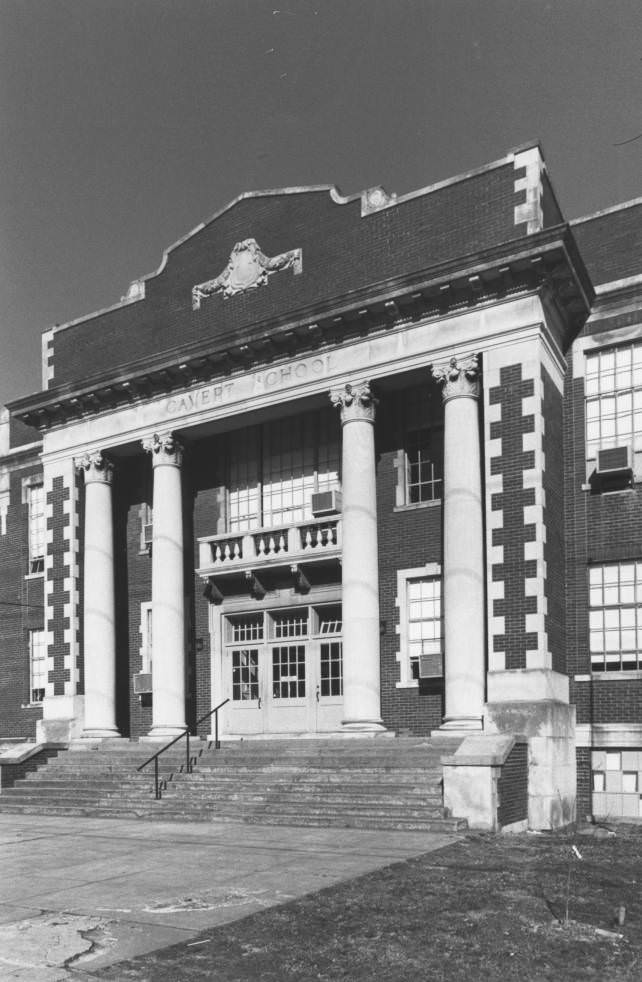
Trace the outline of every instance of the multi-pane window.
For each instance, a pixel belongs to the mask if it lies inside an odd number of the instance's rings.
[[[141,605],[141,618],[140,623],[141,645],[140,649],[141,663],[141,673],[150,673],[152,670],[152,606],[151,602],[143,602]]]
[[[46,635],[44,630],[30,630],[28,635],[29,641],[30,675],[30,702],[35,703],[42,702],[45,698],[47,683],[47,670],[46,666],[47,652]]]
[[[306,674],[305,645],[289,645],[272,648],[272,666],[273,698],[277,699],[298,698],[304,698],[306,694],[305,678]]]
[[[308,633],[308,613],[306,608],[305,610],[273,615],[273,636],[278,639],[305,637]]]
[[[642,341],[594,352],[587,355],[585,387],[586,401],[586,432],[587,454],[588,459],[595,458],[598,450],[622,446],[632,446],[634,450],[642,451]]]
[[[231,642],[237,644],[254,641],[262,640],[264,635],[264,630],[263,613],[256,614],[240,615],[228,618],[228,622]]]
[[[407,585],[407,645],[412,679],[419,678],[419,655],[440,655],[442,650],[441,577],[422,577],[408,580]]]
[[[229,476],[229,532],[239,532],[261,527],[275,528],[305,521],[312,518],[311,505],[312,494],[319,491],[336,490],[339,486],[339,430],[335,413],[328,409],[237,431],[231,436]]]
[[[342,695],[342,645],[340,641],[322,643],[320,647],[320,696],[325,697]]]
[[[589,618],[591,665],[593,671],[598,672],[637,670],[642,669],[642,562],[627,561],[589,567]]]
[[[259,657],[258,649],[232,650],[232,701],[259,701],[259,669],[258,665]]]
[[[411,504],[441,499],[443,480],[443,429],[426,427],[409,431],[406,436],[405,447],[406,469],[406,503]]]
[[[45,502],[44,488],[42,484],[32,484],[27,487],[28,515],[29,573],[40,573],[44,571],[44,563],[46,539]]]

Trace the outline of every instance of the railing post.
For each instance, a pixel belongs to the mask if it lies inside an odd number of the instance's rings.
[[[159,777],[158,756],[155,756],[154,760],[155,770],[155,799],[159,801],[161,797],[159,785]]]
[[[218,709],[214,712],[215,722],[215,749],[220,749],[219,730]]]
[[[186,732],[186,772],[189,773],[191,772],[190,756],[190,739],[189,728]]]

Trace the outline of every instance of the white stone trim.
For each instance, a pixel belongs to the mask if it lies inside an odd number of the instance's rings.
[[[515,193],[525,192],[525,200],[514,208],[514,224],[527,223],[527,234],[532,234],[541,230],[544,223],[542,201],[543,191],[542,176],[545,171],[545,167],[539,146],[534,146],[514,155],[514,170],[525,168],[526,172],[525,176],[514,181],[514,189]]]
[[[410,663],[407,655],[408,633],[408,626],[406,617],[408,580],[426,577],[442,578],[442,569],[440,563],[429,563],[424,566],[397,570],[397,591],[395,599],[395,606],[399,613],[399,623],[394,627],[399,640],[399,647],[395,655],[395,659],[400,667],[400,679],[395,683],[397,688],[418,688],[418,681],[412,678],[410,674]]]
[[[642,724],[630,723],[610,723],[606,724],[577,724],[576,729],[576,746],[584,748],[642,748]]]
[[[494,671],[488,673],[488,702],[521,702],[556,701],[568,704],[569,700],[569,677],[545,668],[538,669],[516,669],[499,672]]]
[[[517,337],[525,344],[538,340],[552,351],[554,346],[552,338],[546,338],[545,313],[540,300],[535,294],[494,304],[469,312],[401,327],[369,339],[357,339],[342,346],[341,351],[322,352],[296,359],[282,359],[256,371],[240,371],[216,383],[188,387],[173,394],[140,401],[117,410],[105,411],[49,431],[44,436],[44,458],[53,461],[74,454],[79,456],[88,451],[105,450],[124,443],[137,442],[153,432],[175,428],[183,432],[202,423],[217,420],[229,428],[234,425],[233,417],[244,413],[327,393],[330,389],[339,388],[359,377],[376,379],[405,373],[455,356],[464,357],[475,348],[485,353],[506,347],[505,336]],[[562,359],[557,352],[551,357]]]

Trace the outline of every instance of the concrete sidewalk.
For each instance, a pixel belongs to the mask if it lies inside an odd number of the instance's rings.
[[[318,829],[232,824],[176,823],[0,815],[0,978],[14,982],[51,982],[90,977],[94,969],[194,937],[204,929],[220,925],[385,866],[456,842],[456,836],[427,833],[379,832],[329,828]]]

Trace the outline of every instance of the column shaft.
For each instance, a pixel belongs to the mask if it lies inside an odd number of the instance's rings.
[[[443,593],[445,632],[445,708],[444,729],[481,729],[485,689],[485,658],[483,513],[478,405],[477,361],[474,356],[459,362],[453,358],[447,366],[433,368],[434,376],[444,384],[444,522]]]
[[[343,659],[343,674],[344,728],[363,731],[383,729],[380,707],[380,633],[374,424],[374,401],[367,385],[360,385],[331,394],[333,402],[341,408],[343,430],[342,453],[342,491],[343,495],[342,558]]]
[[[83,612],[85,719],[83,737],[118,737],[119,733],[116,724],[116,646],[115,623],[114,549],[112,503],[112,466],[98,453],[86,456],[78,465],[85,473],[84,568]]]
[[[185,637],[183,529],[181,475],[181,448],[171,436],[155,437],[143,445],[152,453],[154,470],[152,564],[152,728],[150,736],[160,739],[177,735],[185,729]]]

